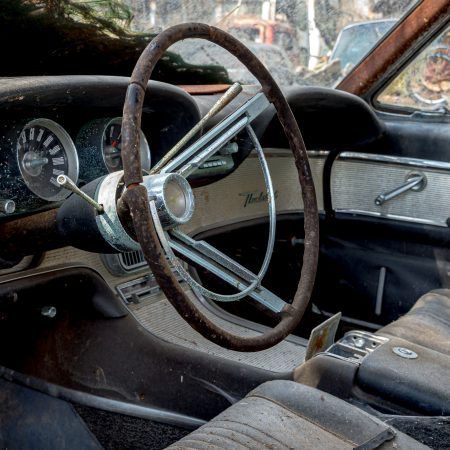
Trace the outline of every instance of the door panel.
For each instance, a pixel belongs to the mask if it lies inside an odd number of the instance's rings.
[[[449,124],[429,121],[422,127],[411,118],[389,118],[386,122],[386,137],[369,153],[364,153],[364,149],[342,152],[334,159],[329,176],[331,207],[321,230],[321,247],[318,277],[313,301],[317,309],[326,313],[342,311],[343,315],[352,320],[370,322],[374,328],[389,323],[408,311],[421,295],[433,289],[450,287],[450,231],[449,227],[450,207],[450,131]],[[407,190],[378,206],[375,201],[381,194],[390,194],[403,185],[411,174],[422,174],[426,180],[419,191]]]
[[[432,161],[382,155],[369,155],[361,153],[346,152],[339,155],[333,166],[331,174],[331,188],[332,204],[335,211],[356,214],[368,215],[447,227],[447,221],[450,216],[450,163]],[[412,180],[415,175],[421,175],[425,177],[422,182],[410,189],[379,205],[374,201],[382,194],[393,193],[398,188],[406,185],[408,178]]]
[[[430,290],[442,287],[450,287],[450,250],[448,246],[449,229],[431,226],[364,217],[337,214],[334,219],[329,219],[322,225],[321,246],[319,269],[313,301],[317,308],[326,313],[334,313],[340,311],[346,317],[371,323],[376,328],[391,322],[408,311],[419,297]]]

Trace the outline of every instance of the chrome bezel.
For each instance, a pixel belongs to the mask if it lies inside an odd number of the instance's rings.
[[[78,180],[79,170],[79,165],[78,156],[75,145],[66,130],[59,124],[49,119],[43,118],[37,118],[26,123],[22,128],[19,135],[20,136],[25,129],[35,126],[40,126],[47,129],[56,136],[61,143],[66,156],[68,169],[66,175],[76,184]],[[50,202],[63,200],[69,196],[71,192],[65,189],[61,188],[57,194],[49,196],[45,195],[30,184],[30,175],[23,166],[18,154],[19,139],[16,146],[16,157],[19,170],[22,177],[28,189],[39,198]]]
[[[164,229],[169,229],[186,223],[192,218],[195,207],[195,201],[192,189],[186,179],[182,176],[175,173],[170,173],[168,174],[159,174],[144,177],[143,185],[145,186],[148,192],[149,201],[154,200],[160,221]],[[186,203],[185,213],[180,217],[171,211],[166,199],[166,190],[169,183],[176,182],[180,187],[185,197]]]
[[[151,153],[149,145],[145,135],[141,130],[139,130],[140,142],[140,149],[141,168],[146,172],[150,170],[151,162]],[[101,153],[103,162],[108,172],[111,173],[122,170],[121,168],[113,170],[109,170],[113,168],[108,165],[105,154],[105,145],[106,131],[110,125],[122,125],[122,117],[116,117],[106,121],[103,125],[102,135],[101,140]]]
[[[99,203],[103,205],[104,210],[103,214],[96,215],[96,222],[99,230],[105,240],[114,248],[121,252],[138,250],[141,248],[138,242],[131,238],[123,226],[120,220],[117,209],[117,191],[121,188],[120,184],[123,178],[123,171],[119,171],[107,175],[99,184],[95,196],[95,200]]]

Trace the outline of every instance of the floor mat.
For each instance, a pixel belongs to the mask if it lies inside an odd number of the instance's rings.
[[[188,434],[191,430],[186,430],[176,427],[140,418],[100,410],[76,404],[75,409],[86,423],[91,431],[106,450],[136,450],[151,449],[156,450],[165,448]]]

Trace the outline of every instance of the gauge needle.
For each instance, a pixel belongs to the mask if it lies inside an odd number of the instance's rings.
[[[111,142],[112,147],[116,148],[119,144],[121,139],[121,132],[120,132],[116,140],[112,140],[112,144]]]

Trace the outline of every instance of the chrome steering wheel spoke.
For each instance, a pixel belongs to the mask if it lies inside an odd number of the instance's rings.
[[[175,172],[186,178],[203,164],[207,159],[213,155],[225,145],[235,136],[246,127],[271,104],[262,92],[261,92],[254,96],[235,111],[206,133],[199,139],[182,152],[171,161],[167,163],[161,171],[161,173]]]
[[[263,93],[259,93],[207,133],[195,143],[182,153],[166,164],[162,171],[160,176],[165,176],[164,172],[175,171],[176,175],[183,178],[187,176],[215,152],[221,148],[233,137],[239,132],[245,129],[258,156],[266,186],[269,214],[269,233],[267,249],[260,271],[257,275],[252,272],[204,241],[196,241],[176,228],[168,230],[161,219],[161,208],[157,206],[156,201],[150,200],[150,208],[159,239],[171,263],[177,270],[182,278],[196,291],[207,297],[217,301],[227,302],[239,300],[248,295],[275,313],[280,313],[285,307],[287,303],[260,285],[267,271],[272,256],[275,238],[276,218],[275,197],[272,182],[263,151],[257,137],[249,123],[270,104]],[[206,269],[237,289],[237,293],[229,295],[218,294],[207,289],[193,279],[176,256],[174,251],[194,263]],[[149,191],[149,198],[153,197]]]
[[[206,289],[190,277],[185,280],[191,287],[205,296],[214,300],[226,302],[238,300],[248,295],[272,311],[279,314],[287,304],[283,300],[261,285],[261,274],[256,275],[211,245],[203,241],[197,241],[182,233],[172,229],[168,234],[167,242],[171,249],[182,255],[188,259],[206,269],[240,291],[236,294],[230,295],[223,295],[212,292]],[[255,285],[254,289],[251,288]]]
[[[158,219],[158,213],[153,200],[150,204],[150,209],[155,222],[157,234],[169,260],[181,276],[193,290],[208,298],[218,301],[227,302],[239,300],[248,295],[255,300],[273,312],[280,313],[287,304],[283,300],[261,285],[261,280],[264,275],[265,270],[256,275],[246,268],[204,241],[196,241],[178,230],[164,231]],[[240,291],[231,295],[223,295],[210,291],[193,279],[179,259],[175,256],[174,251],[194,263],[206,269]]]

